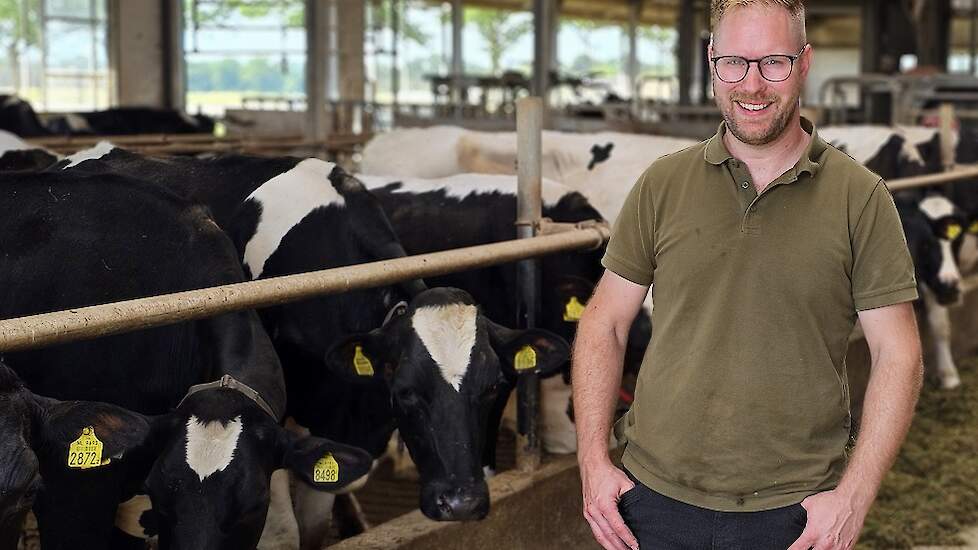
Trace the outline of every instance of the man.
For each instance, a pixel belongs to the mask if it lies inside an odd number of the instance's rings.
[[[922,379],[919,339],[910,302],[916,298],[913,268],[893,201],[881,179],[820,139],[811,123],[799,116],[799,97],[814,56],[806,41],[802,0],[712,0],[713,34],[709,50],[716,101],[725,121],[712,139],[654,162],[635,185],[618,219],[603,264],[607,269],[578,326],[573,379],[585,516],[598,542],[606,549],[852,549],[881,481],[907,431]],[[607,442],[628,328],[654,279],[653,337],[640,374],[633,407],[619,423],[626,441],[622,472],[608,459]],[[850,454],[849,396],[845,373],[847,339],[858,315],[873,357],[859,440]]]

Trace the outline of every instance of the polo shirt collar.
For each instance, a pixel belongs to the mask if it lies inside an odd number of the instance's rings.
[[[814,124],[805,117],[801,117],[800,122],[803,129],[813,137],[810,141],[804,153],[796,164],[793,169],[796,176],[806,172],[810,175],[814,176],[822,165],[817,161],[826,150],[827,144],[818,135]],[[727,149],[722,139],[726,129],[725,122],[721,122],[716,133],[707,142],[704,154],[705,161],[714,165],[721,165],[734,158]]]

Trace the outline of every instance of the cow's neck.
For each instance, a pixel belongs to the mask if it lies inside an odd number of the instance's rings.
[[[745,144],[736,138],[728,131],[723,134],[724,143],[732,156],[745,163],[750,173],[756,190],[759,194],[772,182],[796,164],[808,146],[812,137],[800,125],[800,121],[793,124],[789,124],[788,129],[779,137],[770,143],[758,146]]]

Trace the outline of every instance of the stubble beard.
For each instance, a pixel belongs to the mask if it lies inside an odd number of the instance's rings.
[[[787,97],[787,102],[782,103],[779,97],[769,98],[759,101],[755,98],[750,98],[734,94],[729,97],[727,101],[719,104],[722,115],[725,121],[727,130],[742,143],[753,146],[765,145],[774,141],[783,134],[797,109],[800,91],[796,91]],[[749,133],[740,126],[734,113],[737,107],[735,101],[756,101],[760,104],[769,100],[773,100],[769,108],[774,108],[779,111],[767,127],[758,132]],[[714,96],[717,96],[714,82]]]

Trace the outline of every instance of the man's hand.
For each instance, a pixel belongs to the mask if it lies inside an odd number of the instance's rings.
[[[802,501],[801,505],[806,509],[808,516],[807,525],[798,539],[787,550],[851,550],[855,545],[863,526],[869,507],[857,503],[855,499],[837,489],[813,495]]]
[[[589,524],[593,534],[598,543],[607,550],[634,550],[639,548],[637,540],[627,526],[618,510],[618,501],[621,495],[635,487],[634,483],[619,469],[608,460],[582,462],[581,471],[584,515]]]

